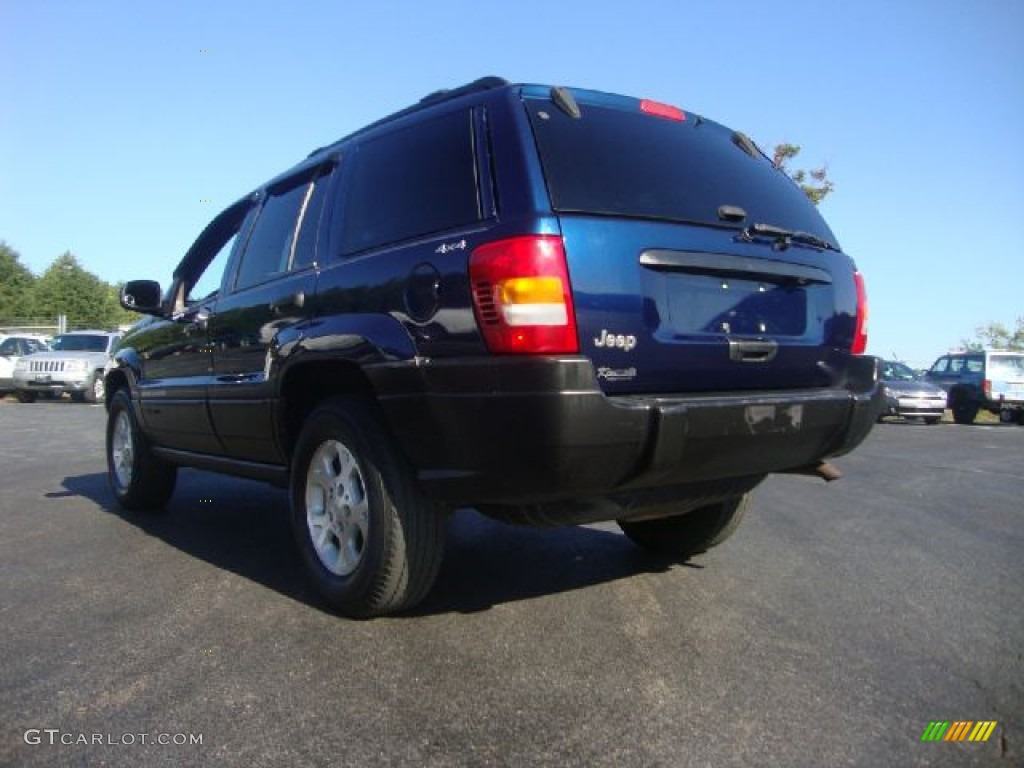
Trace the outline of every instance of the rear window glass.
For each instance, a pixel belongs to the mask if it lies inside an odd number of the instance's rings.
[[[1007,378],[1024,378],[1024,355],[1001,355],[989,357],[989,377],[992,378],[1002,377]]]
[[[734,140],[735,133],[716,123],[688,114],[683,122],[657,117],[636,111],[581,103],[582,117],[576,120],[547,100],[525,101],[537,141],[553,208],[557,211],[683,221],[719,225],[718,208],[722,205],[738,206],[747,212],[745,223],[766,223],[792,230],[809,232],[836,244],[834,236],[806,195],[766,158],[748,154]]]
[[[285,272],[289,266],[293,249],[295,233],[300,214],[308,196],[310,184],[304,183],[280,193],[269,196],[259,214],[242,256],[235,287],[241,289],[260,283],[275,275]]]

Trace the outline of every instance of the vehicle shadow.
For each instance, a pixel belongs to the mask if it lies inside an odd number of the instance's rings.
[[[446,554],[435,587],[423,603],[402,615],[409,617],[485,611],[495,606],[580,589],[641,574],[663,572],[680,563],[644,553],[616,531],[590,527],[540,529],[508,525],[486,518],[471,510],[457,510],[449,520]],[[64,478],[62,495],[78,495],[92,500],[98,507],[187,554],[248,579],[319,610],[330,611],[307,584],[292,540],[286,492],[264,484],[182,469],[172,501],[162,513],[129,513],[115,503],[102,472]],[[684,565],[693,568],[701,567],[689,562]]]

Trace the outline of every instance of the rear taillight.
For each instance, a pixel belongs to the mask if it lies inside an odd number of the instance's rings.
[[[852,354],[863,354],[867,348],[868,310],[867,298],[864,280],[862,274],[858,271],[854,271],[857,304],[856,319],[853,342],[851,349]]]
[[[470,257],[470,276],[477,319],[489,351],[500,354],[557,354],[578,352],[577,333],[564,248],[561,237],[555,236],[523,236],[488,243],[475,249]]]
[[[992,385],[991,380],[985,379],[983,381],[983,391],[985,399],[991,399],[992,395]]]

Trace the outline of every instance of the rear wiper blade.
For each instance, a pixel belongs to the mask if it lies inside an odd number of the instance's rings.
[[[839,251],[838,247],[832,243],[811,233],[800,231],[792,231],[770,224],[757,222],[751,224],[742,231],[745,238],[751,239],[754,235],[775,238],[775,245],[784,248],[793,243],[806,244],[825,249]]]

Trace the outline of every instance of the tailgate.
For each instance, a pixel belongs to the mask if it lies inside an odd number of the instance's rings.
[[[558,214],[567,256],[581,351],[593,359],[603,389],[610,393],[660,393],[820,387],[840,384],[848,364],[858,308],[853,266],[806,195],[744,136],[714,122],[667,105],[587,91],[524,91],[524,104],[533,129],[553,210]]]
[[[837,296],[849,303],[851,271],[847,257],[794,248],[780,254],[760,246],[736,243],[731,234],[676,225],[563,215],[561,222],[573,293],[581,351],[593,360],[602,388],[608,393],[658,393],[798,388],[834,385],[836,368],[845,366],[845,355],[837,350],[836,331],[845,324],[836,312]]]

